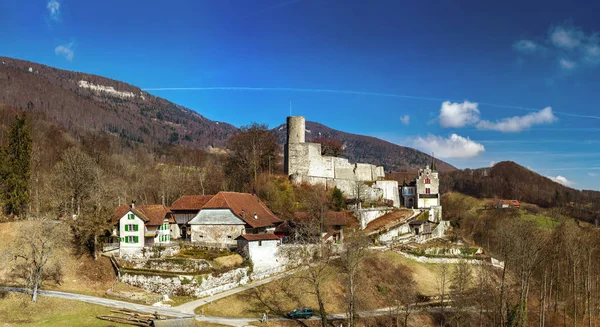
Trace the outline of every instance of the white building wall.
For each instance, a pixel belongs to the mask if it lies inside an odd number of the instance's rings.
[[[121,257],[125,255],[134,256],[139,254],[144,246],[144,238],[145,226],[144,221],[131,212],[127,212],[119,221],[119,235],[120,241],[119,250],[119,254]],[[126,242],[126,237],[135,237],[139,238],[137,243]],[[130,229],[127,231],[125,231],[125,225],[132,226],[137,226],[137,231]],[[133,214],[134,219],[128,219],[128,214]]]
[[[263,272],[283,268],[285,262],[279,257],[278,252],[280,241],[278,240],[264,240],[262,241],[252,241],[248,242],[247,249],[249,258],[252,260],[254,273],[260,274]]]

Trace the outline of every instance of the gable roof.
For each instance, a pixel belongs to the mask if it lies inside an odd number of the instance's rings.
[[[146,225],[151,226],[158,226],[163,224],[165,219],[168,219],[170,223],[173,223],[174,221],[172,217],[171,212],[168,208],[162,205],[143,205],[135,206],[135,208],[132,208],[128,205],[121,205],[116,208],[113,218],[113,223],[117,223],[122,217],[130,211],[134,213],[138,217],[143,220]]]
[[[331,211],[329,212],[325,212],[324,223],[325,226],[345,226],[349,224],[351,218],[347,212],[335,212]],[[310,221],[313,217],[310,212],[294,212],[294,219],[301,222],[306,222]]]
[[[280,240],[280,237],[274,234],[264,233],[262,234],[243,234],[237,237],[236,239],[243,239],[249,241],[271,240]]]
[[[170,210],[200,210],[208,202],[215,196],[213,195],[186,195],[181,197],[172,203]]]
[[[225,192],[220,192],[204,205],[201,211],[213,209],[229,209],[238,217],[253,228],[273,226],[282,222],[282,220],[275,216],[257,196],[249,193]]]

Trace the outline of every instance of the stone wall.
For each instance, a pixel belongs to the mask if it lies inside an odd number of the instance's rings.
[[[378,238],[379,241],[385,243],[392,242],[397,241],[395,242],[400,242],[404,240],[408,241],[412,236],[409,224],[405,223],[400,225],[385,232],[379,235]]]
[[[191,225],[191,238],[192,242],[209,243],[228,245],[236,245],[237,243],[235,239],[241,235],[244,225]]]
[[[171,295],[186,295],[200,297],[209,296],[249,283],[249,267],[245,267],[231,270],[216,276],[209,274],[197,276],[193,275],[149,274],[151,273],[134,272],[123,270],[121,273],[120,281],[143,289],[149,292]]]
[[[287,132],[288,140],[285,145],[284,164],[286,174],[298,183],[304,182],[312,184],[320,184],[330,187],[338,187],[348,197],[356,197],[354,184],[358,182],[376,182],[385,178],[385,173],[383,167],[365,163],[351,163],[345,158],[326,156],[321,155],[321,144],[305,142],[305,118],[300,116],[287,118]],[[397,191],[393,193],[391,184],[379,187],[371,186],[367,187],[365,191],[367,200],[373,202],[383,199],[392,200],[396,207],[400,207],[399,195]]]
[[[363,229],[372,221],[384,215],[393,211],[393,208],[385,207],[380,207],[378,208],[371,208],[359,209],[355,212],[358,216],[361,225],[361,229]]]
[[[175,258],[166,258],[162,259],[148,258],[133,260],[123,262],[123,266],[138,269],[145,269],[176,272],[195,273],[208,270],[212,268],[212,266],[207,260],[201,259]]]

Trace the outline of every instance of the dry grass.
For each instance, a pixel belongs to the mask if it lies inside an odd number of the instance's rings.
[[[214,262],[218,267],[223,268],[236,267],[242,264],[243,262],[243,258],[238,254],[233,254],[228,256],[220,257],[214,259]]]
[[[195,313],[209,315],[239,317],[260,317],[265,310],[270,310],[274,316],[296,308],[303,307],[318,308],[314,295],[309,294],[310,285],[300,277],[307,272],[300,272],[294,276],[276,281],[260,287],[231,296],[201,307]],[[386,266],[409,270],[414,280],[415,286],[420,294],[432,296],[437,295],[436,279],[439,272],[439,265],[421,263],[408,259],[397,253],[389,252],[373,253],[371,257],[382,261]],[[368,266],[363,266],[362,271],[360,290],[360,296],[363,300],[361,306],[364,311],[388,306],[377,290],[377,286],[380,281],[377,273],[370,270]],[[341,273],[338,268],[332,267],[329,275],[323,287],[323,291],[327,311],[331,313],[341,313],[345,311],[344,294]]]
[[[44,284],[44,288],[48,289],[79,293],[89,295],[102,296],[106,290],[110,288],[115,279],[115,274],[108,258],[102,257],[95,261],[87,255],[76,256],[70,245],[57,250],[56,257],[61,264],[64,276],[62,282],[58,284],[50,282]],[[37,222],[23,221],[16,222],[0,223],[0,254],[10,247],[19,245],[16,239],[20,227],[24,224],[33,224]],[[8,285],[21,285],[23,282],[13,280],[9,275],[9,264],[4,260],[0,265],[0,283]],[[69,228],[65,224],[64,228]],[[0,255],[0,261],[3,257]]]

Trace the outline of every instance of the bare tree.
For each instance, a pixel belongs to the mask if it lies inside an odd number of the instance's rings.
[[[253,189],[256,185],[259,173],[268,171],[276,157],[277,147],[277,140],[273,131],[269,130],[267,126],[254,123],[252,125],[242,127],[238,132],[229,138],[227,146],[231,152],[226,167],[226,169],[231,176],[238,179],[236,183],[252,183]]]
[[[63,208],[63,213],[66,213],[66,208],[70,209],[68,213],[78,215],[96,190],[100,177],[100,170],[93,159],[76,147],[72,147],[64,152],[60,162],[55,166],[54,173],[54,180],[53,184],[57,192],[57,198],[59,202],[59,206]]]
[[[27,287],[32,290],[32,301],[36,303],[39,288],[48,280],[53,280],[59,284],[62,277],[61,267],[57,259],[57,250],[64,245],[66,237],[66,226],[60,222],[52,221],[37,221],[23,223],[19,231],[18,239],[20,245],[9,249],[8,255],[12,262],[11,267],[11,274],[16,278],[22,279]]]
[[[440,295],[440,304],[442,308],[442,312],[443,312],[445,305],[444,300],[445,302],[445,297],[448,286],[449,264],[445,263],[441,263],[439,266],[439,272],[437,276],[437,281],[436,279],[438,291]]]
[[[455,309],[453,316],[456,326],[460,326],[466,319],[464,309],[469,306],[470,294],[469,295],[472,277],[472,269],[469,263],[462,259],[455,267],[452,273],[451,280],[451,286],[452,294],[451,292],[452,305]]]
[[[367,255],[367,248],[369,244],[369,239],[361,234],[355,233],[346,237],[343,248],[340,254],[340,265],[345,278],[346,290],[347,313],[349,321],[348,327],[354,327],[356,323],[357,313],[357,298],[356,291],[358,283],[357,278],[360,265]]]

